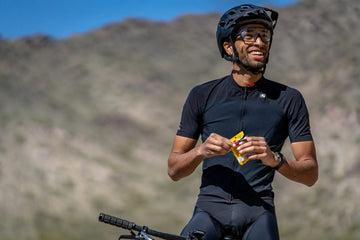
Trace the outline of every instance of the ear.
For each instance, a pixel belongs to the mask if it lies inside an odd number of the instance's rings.
[[[232,57],[233,55],[233,48],[231,43],[229,42],[224,42],[223,45],[223,47],[225,51],[227,54],[228,55]]]

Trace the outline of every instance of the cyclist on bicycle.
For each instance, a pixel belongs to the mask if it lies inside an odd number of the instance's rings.
[[[217,42],[222,57],[232,62],[233,66],[231,75],[199,85],[192,89],[184,105],[180,123],[168,161],[168,174],[175,181],[188,176],[202,163],[203,172],[200,191],[192,218],[182,231],[183,236],[197,229],[206,232],[205,239],[221,239],[227,234],[231,234],[241,239],[279,239],[272,186],[274,175],[277,171],[289,179],[311,187],[318,179],[318,169],[315,147],[310,129],[308,111],[301,93],[295,89],[270,80],[263,76],[269,56],[273,33],[278,17],[278,13],[270,9],[252,5],[243,5],[233,8],[224,13],[217,26]],[[289,137],[295,161],[284,156],[280,153],[286,137]],[[251,154],[247,163],[240,165],[232,152],[231,147],[243,154]],[[238,146],[229,140],[241,131],[250,136]],[[201,134],[202,144],[195,145]]]

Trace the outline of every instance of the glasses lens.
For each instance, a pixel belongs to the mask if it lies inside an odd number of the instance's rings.
[[[246,28],[241,30],[240,31],[236,36],[237,37],[241,37],[242,40],[246,43],[254,43],[259,36],[264,43],[269,43],[271,38],[271,34],[270,30],[263,28]]]

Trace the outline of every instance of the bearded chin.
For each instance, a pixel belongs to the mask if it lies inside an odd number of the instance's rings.
[[[263,62],[258,62],[252,63],[248,61],[245,61],[244,63],[250,70],[255,72],[259,72],[263,71],[266,64]]]
[[[254,69],[261,69],[266,65],[262,62],[260,62],[253,64],[249,64],[249,68],[250,67]]]
[[[238,58],[236,62],[248,71],[249,71],[255,74],[264,73],[266,66],[266,65],[268,61],[268,57],[266,57],[264,61],[251,61],[246,57],[241,58],[243,59]]]

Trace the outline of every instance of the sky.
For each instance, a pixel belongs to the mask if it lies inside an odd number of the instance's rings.
[[[129,18],[139,18],[157,21],[167,21],[172,20],[181,15],[188,14],[201,14],[213,12],[222,13],[231,8],[240,4],[271,5],[278,7],[286,7],[301,0],[0,0],[0,38],[12,39],[39,34],[44,34],[59,39],[66,38],[74,34],[79,34],[87,32],[107,24],[120,21]]]

